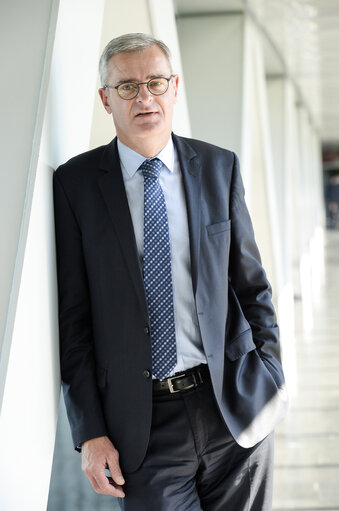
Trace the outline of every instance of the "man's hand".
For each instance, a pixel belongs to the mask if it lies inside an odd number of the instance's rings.
[[[109,439],[105,436],[86,441],[82,445],[82,469],[88,478],[96,492],[101,494],[110,495],[121,498],[125,496],[122,486],[125,482],[119,464],[119,454]],[[111,475],[109,479],[105,473],[105,468],[109,468]]]

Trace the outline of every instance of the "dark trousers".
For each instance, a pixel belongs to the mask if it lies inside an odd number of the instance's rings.
[[[218,410],[210,383],[206,383],[194,389],[164,396],[154,395],[152,430],[148,450],[142,465],[136,472],[124,475],[126,481],[125,488],[126,497],[118,500],[123,511],[270,511],[272,506],[273,460],[273,433],[253,448],[245,449],[237,444],[231,436]]]

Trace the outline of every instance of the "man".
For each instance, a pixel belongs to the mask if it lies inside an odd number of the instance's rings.
[[[75,447],[82,450],[82,467],[96,492],[119,497],[120,506],[127,511],[233,511],[270,509],[272,492],[272,430],[284,414],[286,403],[283,375],[279,357],[278,330],[272,305],[270,287],[261,264],[245,202],[237,158],[233,153],[212,145],[172,135],[172,117],[178,89],[178,76],[172,72],[168,47],[146,34],[127,34],[111,41],[106,47],[100,61],[102,88],[98,92],[106,111],[113,116],[117,137],[109,144],[73,158],[58,169],[54,176],[55,215],[57,248],[61,366],[64,394]]]

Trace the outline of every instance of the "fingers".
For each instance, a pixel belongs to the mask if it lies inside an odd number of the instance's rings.
[[[125,482],[119,464],[119,456],[118,452],[107,437],[99,437],[85,442],[82,446],[82,469],[88,478],[94,490],[98,493],[123,498],[125,495],[122,486]],[[105,473],[105,467],[109,467],[111,477],[107,477]]]
[[[125,494],[121,485],[119,485],[111,478],[106,477],[103,466],[101,470],[95,468],[87,470],[85,472],[93,488],[96,493],[107,495],[111,495],[117,497],[124,498]]]
[[[110,472],[112,478],[115,483],[120,486],[124,484],[125,482],[124,478],[122,474],[119,462],[119,456],[118,451],[114,449],[114,452],[112,452],[110,457],[108,460],[108,465]]]
[[[124,498],[125,494],[121,485],[117,484],[112,478],[108,478],[105,474],[104,468],[101,470],[97,470],[92,474],[93,480],[92,485],[96,492],[101,494],[110,495],[117,497]]]

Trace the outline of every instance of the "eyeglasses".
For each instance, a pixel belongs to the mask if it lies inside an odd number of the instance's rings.
[[[172,75],[168,78],[162,77],[155,77],[151,79],[146,82],[134,83],[136,82],[125,82],[120,84],[116,86],[112,86],[105,84],[103,88],[106,89],[116,89],[120,97],[125,100],[130,100],[135,98],[139,93],[140,89],[140,85],[146,85],[149,92],[154,95],[157,96],[163,95],[168,89],[170,80],[176,75]]]

